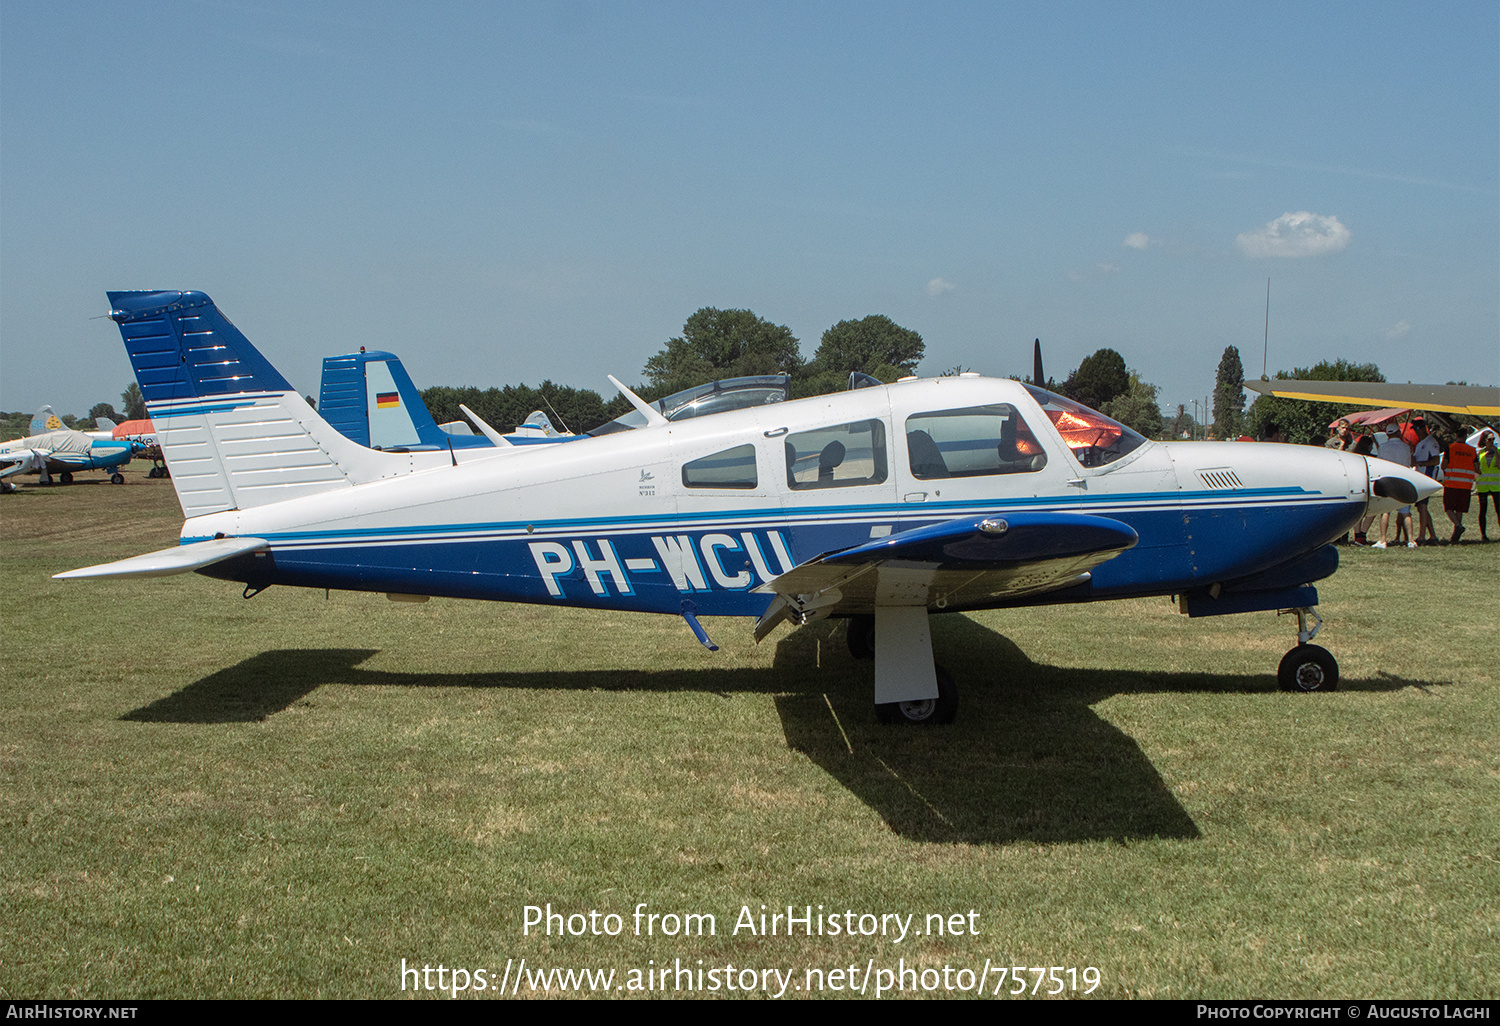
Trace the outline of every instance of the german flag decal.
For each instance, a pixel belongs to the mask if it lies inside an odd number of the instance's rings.
[[[376,405],[378,409],[386,409],[397,408],[400,406],[399,393],[395,392],[381,392],[376,394]]]

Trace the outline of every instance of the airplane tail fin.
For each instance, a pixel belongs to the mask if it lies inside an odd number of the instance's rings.
[[[391,465],[402,458],[358,446],[330,426],[202,292],[185,291],[108,292],[112,319],[118,324],[186,517],[260,505],[337,489],[411,470],[409,456],[403,466]]]
[[[35,436],[63,429],[67,427],[56,414],[51,405],[44,405],[35,412],[28,429],[28,436]]]
[[[346,437],[362,445],[387,451],[395,448],[444,450],[492,444],[486,439],[472,435],[451,435],[439,428],[398,356],[387,352],[363,351],[324,359],[318,409],[324,420]]]

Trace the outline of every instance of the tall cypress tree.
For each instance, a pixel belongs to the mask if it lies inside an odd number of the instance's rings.
[[[1214,394],[1213,417],[1215,436],[1223,441],[1237,437],[1241,432],[1243,420],[1244,402],[1243,386],[1244,380],[1243,366],[1237,348],[1231,345],[1225,349],[1218,368]]]

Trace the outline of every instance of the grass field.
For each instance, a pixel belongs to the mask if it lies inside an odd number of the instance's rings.
[[[1339,658],[1344,678],[1336,694],[1279,694],[1273,672],[1296,626],[1269,613],[1188,621],[1166,599],[935,618],[935,647],[963,689],[958,724],[933,730],[878,728],[870,706],[871,667],[847,656],[841,625],[824,623],[751,644],[748,621],[706,621],[723,652],[708,654],[674,618],[437,600],[414,606],[371,595],[273,589],[247,602],[236,586],[191,575],[144,581],[53,582],[51,573],[172,545],[181,522],[170,484],[129,474],[129,484],[33,488],[0,499],[0,997],[391,997],[435,994],[401,965],[459,968],[488,995],[520,969],[614,969],[614,994],[645,989],[648,969],[676,968],[791,972],[788,996],[804,995],[810,967],[847,986],[873,970],[936,969],[962,987],[986,966],[1064,967],[1082,992],[1090,966],[1105,997],[1496,997],[1500,991],[1500,685],[1496,679],[1500,544],[1379,552],[1345,549],[1342,571],[1321,584],[1324,644]],[[914,931],[945,914],[943,936],[760,936],[760,910],[911,916]],[[526,905],[619,917],[619,936],[523,933]],[[715,915],[714,936],[636,936],[632,912]],[[745,905],[758,930],[732,932]],[[986,991],[1015,986],[989,970]]]

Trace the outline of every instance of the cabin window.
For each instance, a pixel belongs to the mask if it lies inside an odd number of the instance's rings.
[[[926,480],[1034,472],[1041,470],[1047,463],[1045,451],[1014,407],[1007,403],[915,414],[906,420],[906,436],[910,468],[915,479]]]
[[[794,490],[879,484],[887,479],[887,459],[884,424],[878,420],[868,420],[820,428],[788,435],[785,444],[788,486]]]
[[[1066,398],[1031,385],[1024,385],[1054,425],[1079,463],[1085,467],[1103,466],[1121,458],[1146,443],[1146,439],[1128,427],[1098,412]]]
[[[682,478],[684,486],[696,488],[754,489],[758,483],[754,444],[744,444],[686,463],[682,469]]]

